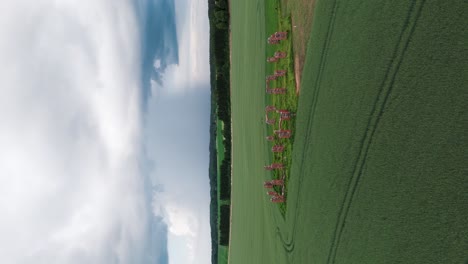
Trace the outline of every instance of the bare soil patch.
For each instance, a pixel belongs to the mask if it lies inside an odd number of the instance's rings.
[[[296,92],[299,93],[300,89],[300,82],[303,70],[306,52],[307,52],[307,44],[309,40],[312,28],[313,16],[314,7],[315,9],[316,0],[283,0],[283,4],[291,14],[292,23],[293,47],[295,55],[294,61],[296,82]]]

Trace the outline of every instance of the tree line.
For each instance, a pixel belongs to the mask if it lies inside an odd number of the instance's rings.
[[[221,205],[220,212],[221,212],[220,219],[220,237],[219,241],[220,245],[227,246],[229,245],[230,225],[230,205]]]
[[[217,263],[218,259],[218,201],[217,197],[218,193],[217,184],[217,162],[216,139],[216,125],[216,105],[214,95],[212,92],[211,97],[211,103],[210,126],[210,135],[209,152],[210,150],[209,159],[209,170],[210,192],[210,227],[211,231],[212,251],[212,263]]]
[[[218,245],[228,245],[229,240],[230,218],[230,207],[228,203],[220,206],[220,215],[218,215],[218,202],[217,198],[218,192],[221,200],[229,201],[231,192],[231,112],[230,89],[230,69],[229,20],[229,5],[228,0],[208,0],[208,13],[210,25],[210,75],[212,99],[212,115],[210,127],[210,177],[211,193],[210,214],[212,245],[212,263],[218,263]],[[216,122],[222,121],[224,125],[223,133],[224,158],[221,162],[219,180],[220,190],[217,189],[217,155],[215,143],[216,135]]]
[[[211,71],[215,73],[212,80],[212,90],[216,99],[217,114],[218,120],[222,121],[224,125],[223,133],[224,158],[220,166],[220,196],[222,200],[229,200],[231,192],[230,188],[231,176],[231,112],[230,89],[230,67],[229,34],[229,19],[228,4],[227,0],[210,0],[212,10],[210,20],[210,55],[213,55],[210,59]]]

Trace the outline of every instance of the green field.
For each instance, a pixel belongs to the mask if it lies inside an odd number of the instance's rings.
[[[218,249],[218,264],[224,264],[228,263],[228,247],[226,246],[219,246]]]
[[[232,95],[233,143],[232,230],[229,260],[230,264],[285,263],[465,263],[468,259],[468,196],[467,143],[468,26],[465,18],[468,13],[468,1],[318,1],[316,6],[311,36],[303,73],[297,119],[286,215],[283,219],[278,207],[270,203],[261,183],[272,176],[262,168],[271,161],[270,147],[264,139],[268,132],[264,123],[266,60],[266,38],[265,3],[260,0],[231,1],[232,53]]]

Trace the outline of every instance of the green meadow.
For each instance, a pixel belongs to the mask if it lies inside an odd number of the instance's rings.
[[[275,47],[267,46],[266,40],[274,28],[294,26],[284,10],[298,10],[296,1],[290,0],[282,6],[263,0],[231,1],[232,62],[231,66],[232,142],[232,185],[231,196],[232,216],[229,264],[286,263],[341,263],[345,264],[416,263],[466,263],[468,259],[468,151],[467,133],[468,71],[468,3],[464,1],[395,1],[319,0],[315,5],[312,26],[304,61],[293,141],[291,145],[286,207],[271,204],[261,183],[276,176],[262,167],[272,162],[271,144],[264,139],[272,130],[265,123],[265,105],[285,103],[294,91],[290,77],[283,80],[289,93],[280,101],[265,95],[265,77],[276,67],[292,67],[288,59],[285,65],[265,63]],[[280,48],[293,49],[289,41]]]

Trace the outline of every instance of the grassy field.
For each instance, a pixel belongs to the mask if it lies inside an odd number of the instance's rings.
[[[219,246],[218,249],[218,264],[224,264],[228,263],[228,247],[224,246]]]
[[[268,202],[268,198],[262,186],[263,181],[272,177],[262,167],[271,162],[269,147],[264,138],[267,134],[267,129],[265,125],[265,78],[266,74],[265,63],[266,58],[265,5],[263,1],[254,1],[231,1],[232,51],[232,98],[233,138],[233,165],[232,212],[231,239],[229,259],[229,263],[284,263],[286,255],[281,258],[276,254],[283,252],[281,243],[276,232],[276,225],[274,219],[282,220],[283,218],[277,207]]]
[[[229,263],[370,263],[465,263],[468,259],[468,203],[467,136],[468,28],[465,16],[468,12],[468,3],[460,1],[318,1],[315,7],[313,28],[304,68],[298,111],[286,218],[282,217],[279,209],[268,201],[261,182],[271,176],[262,169],[270,160],[270,149],[264,138],[268,133],[264,123],[266,59],[266,44],[265,5],[262,0],[232,1],[232,96],[233,142],[232,231]]]

